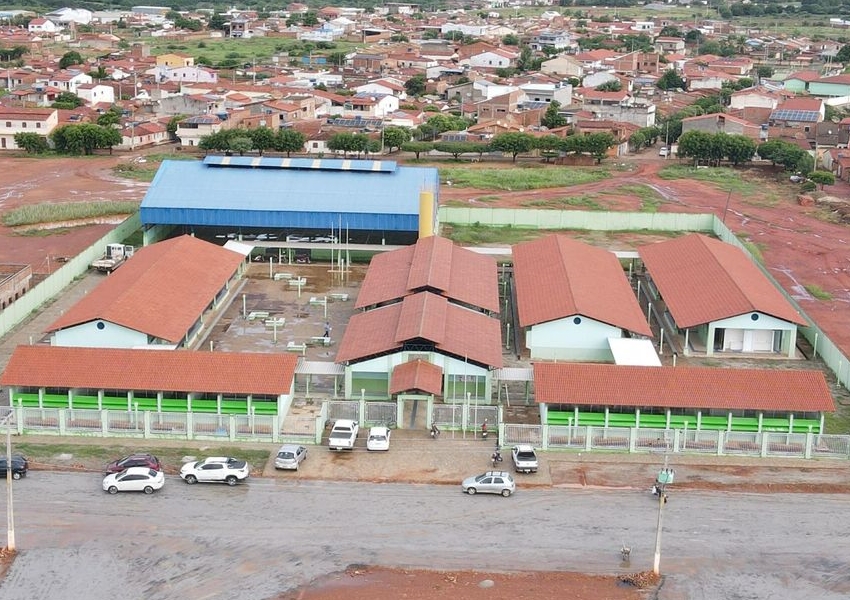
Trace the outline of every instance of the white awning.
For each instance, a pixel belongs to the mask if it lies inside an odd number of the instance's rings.
[[[619,365],[642,366],[663,366],[651,340],[647,339],[621,338],[609,338],[608,343],[613,355],[615,364]]]
[[[298,363],[295,370],[295,374],[328,375],[344,375],[345,371],[345,366],[331,362],[315,361],[308,361],[301,359]]]
[[[255,246],[231,240],[230,240],[225,243],[224,248],[238,253],[244,256],[249,256]]]

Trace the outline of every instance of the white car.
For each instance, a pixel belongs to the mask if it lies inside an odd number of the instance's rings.
[[[286,444],[280,447],[275,458],[274,463],[275,469],[298,470],[301,462],[307,459],[307,447],[291,444]]]
[[[669,155],[669,148],[666,146],[662,146],[659,150],[659,156],[666,157]]]
[[[371,427],[367,441],[367,450],[372,451],[389,451],[391,432],[387,427],[382,427]]]
[[[197,482],[224,482],[232,486],[248,478],[250,471],[250,466],[246,461],[230,457],[209,457],[199,461],[188,462],[182,466],[180,473],[181,478],[189,484],[193,484]]]
[[[164,473],[147,467],[130,467],[120,472],[111,474],[104,477],[102,485],[104,491],[108,491],[111,494],[115,494],[121,491],[142,491],[147,494],[151,494],[155,490],[161,489],[164,485]]]

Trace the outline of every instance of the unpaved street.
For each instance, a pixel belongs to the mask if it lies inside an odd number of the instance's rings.
[[[548,489],[521,489],[511,498],[462,495],[458,486],[311,482],[258,478],[236,488],[214,485],[189,486],[173,476],[154,496],[101,493],[99,475],[37,472],[15,484],[16,532],[20,554],[0,587],[3,600],[150,598],[219,598],[255,600],[269,597],[355,563],[444,569],[513,570],[562,570],[595,573],[621,573],[651,569],[658,505],[647,491]],[[850,590],[850,523],[843,516],[850,507],[847,495],[776,494],[770,495],[673,491],[665,508],[662,571],[667,574],[659,599],[848,598]],[[624,542],[632,547],[631,563],[622,564],[618,550]],[[0,508],[5,512],[5,492]]]

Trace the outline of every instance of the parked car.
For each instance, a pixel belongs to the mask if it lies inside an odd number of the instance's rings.
[[[666,157],[669,155],[669,148],[666,146],[662,146],[659,150],[659,156]]]
[[[512,448],[512,458],[516,472],[533,473],[537,472],[538,468],[538,459],[534,448],[530,445],[517,445]]]
[[[130,467],[144,467],[158,471],[162,471],[162,466],[159,458],[149,453],[136,453],[113,461],[106,466],[104,470],[105,473],[118,473]]]
[[[102,485],[103,490],[107,491],[111,494],[115,494],[121,491],[142,491],[146,494],[151,494],[155,490],[161,489],[164,485],[164,473],[147,467],[130,467],[120,472],[109,474],[104,477]]]
[[[482,474],[464,479],[462,483],[462,491],[470,495],[478,493],[487,493],[500,494],[507,498],[515,492],[515,482],[510,473],[502,471],[489,471]]]
[[[193,484],[197,482],[224,482],[232,486],[248,477],[250,472],[250,466],[246,461],[230,457],[209,457],[199,461],[189,462],[183,465],[180,472],[181,478],[189,484]]]
[[[367,450],[372,451],[389,451],[391,432],[387,427],[379,426],[370,428],[369,435],[367,439]]]
[[[24,456],[20,454],[13,454],[11,458],[11,466],[12,478],[16,480],[26,475],[28,471],[28,459]],[[0,478],[6,479],[8,468],[7,457],[4,452],[0,459]]]
[[[275,469],[298,470],[301,462],[307,459],[307,447],[291,444],[286,444],[280,447],[275,458],[274,463]]]

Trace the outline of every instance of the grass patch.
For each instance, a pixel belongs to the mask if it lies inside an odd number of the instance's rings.
[[[443,183],[451,181],[453,186],[515,191],[568,186],[584,184],[599,181],[609,176],[608,170],[600,169],[574,169],[559,167],[546,168],[536,165],[532,167],[518,167],[499,169],[467,169],[459,167],[439,167],[440,176]]]
[[[540,232],[535,229],[520,229],[509,226],[503,227],[493,227],[476,224],[469,226],[444,226],[441,230],[441,235],[459,244],[469,245],[490,244],[504,244],[511,245],[540,237]]]
[[[576,196],[542,200],[536,200],[525,205],[529,207],[551,209],[574,208],[580,208],[597,211],[606,209],[592,198],[592,196],[588,195]]]
[[[334,47],[329,49],[318,49],[315,44],[307,45],[298,40],[273,37],[254,37],[250,38],[222,38],[218,39],[208,38],[181,41],[155,38],[146,38],[146,42],[151,48],[151,54],[156,55],[178,52],[188,54],[196,58],[203,57],[207,59],[214,65],[222,63],[225,59],[237,61],[239,70],[252,70],[252,64],[256,63],[256,71],[272,74],[276,69],[268,65],[271,61],[271,57],[284,52],[289,53],[289,57],[281,57],[281,65],[285,66],[294,59],[300,65],[302,56],[311,56],[328,55],[335,52],[349,52],[362,46],[364,44],[341,41],[333,42]],[[249,67],[243,67],[247,63]]]
[[[812,296],[819,300],[825,301],[829,301],[833,299],[833,295],[824,290],[820,286],[813,284],[807,284],[803,286]]]
[[[145,157],[145,162],[128,162],[119,164],[113,167],[113,172],[117,175],[122,177],[139,181],[151,182],[155,176],[163,160],[175,160],[192,161],[199,160],[197,156],[175,153],[159,153],[149,155]]]
[[[3,224],[8,227],[13,227],[37,224],[101,218],[117,215],[123,215],[135,213],[139,206],[138,202],[125,201],[121,202],[94,202],[72,203],[41,203],[34,205],[20,207],[3,214],[2,219]]]
[[[753,242],[744,239],[739,237],[740,241],[744,246],[750,253],[755,260],[761,264],[764,264],[764,259],[761,247],[757,244]]]
[[[761,192],[762,188],[760,183],[742,179],[742,171],[726,167],[696,168],[685,165],[670,165],[660,170],[657,175],[666,180],[679,179],[687,179],[703,181],[714,184],[720,189],[749,198]]]
[[[22,442],[15,444],[15,450],[25,455],[35,465],[57,466],[78,465],[88,469],[101,469],[109,462],[133,453],[149,451],[159,457],[167,472],[178,472],[185,456],[194,456],[201,458],[207,456],[234,456],[248,461],[253,469],[263,469],[270,456],[270,451],[251,449],[240,449],[232,446],[206,447],[202,451],[197,448],[181,446],[176,441],[174,446],[164,447],[144,448],[144,440],[125,445],[78,444],[61,442],[55,444]],[[73,457],[70,462],[57,460],[60,454],[69,454]]]
[[[627,184],[601,193],[609,195],[630,195],[638,197],[641,201],[640,211],[653,213],[657,212],[664,200],[664,198],[650,186],[643,184]]]

